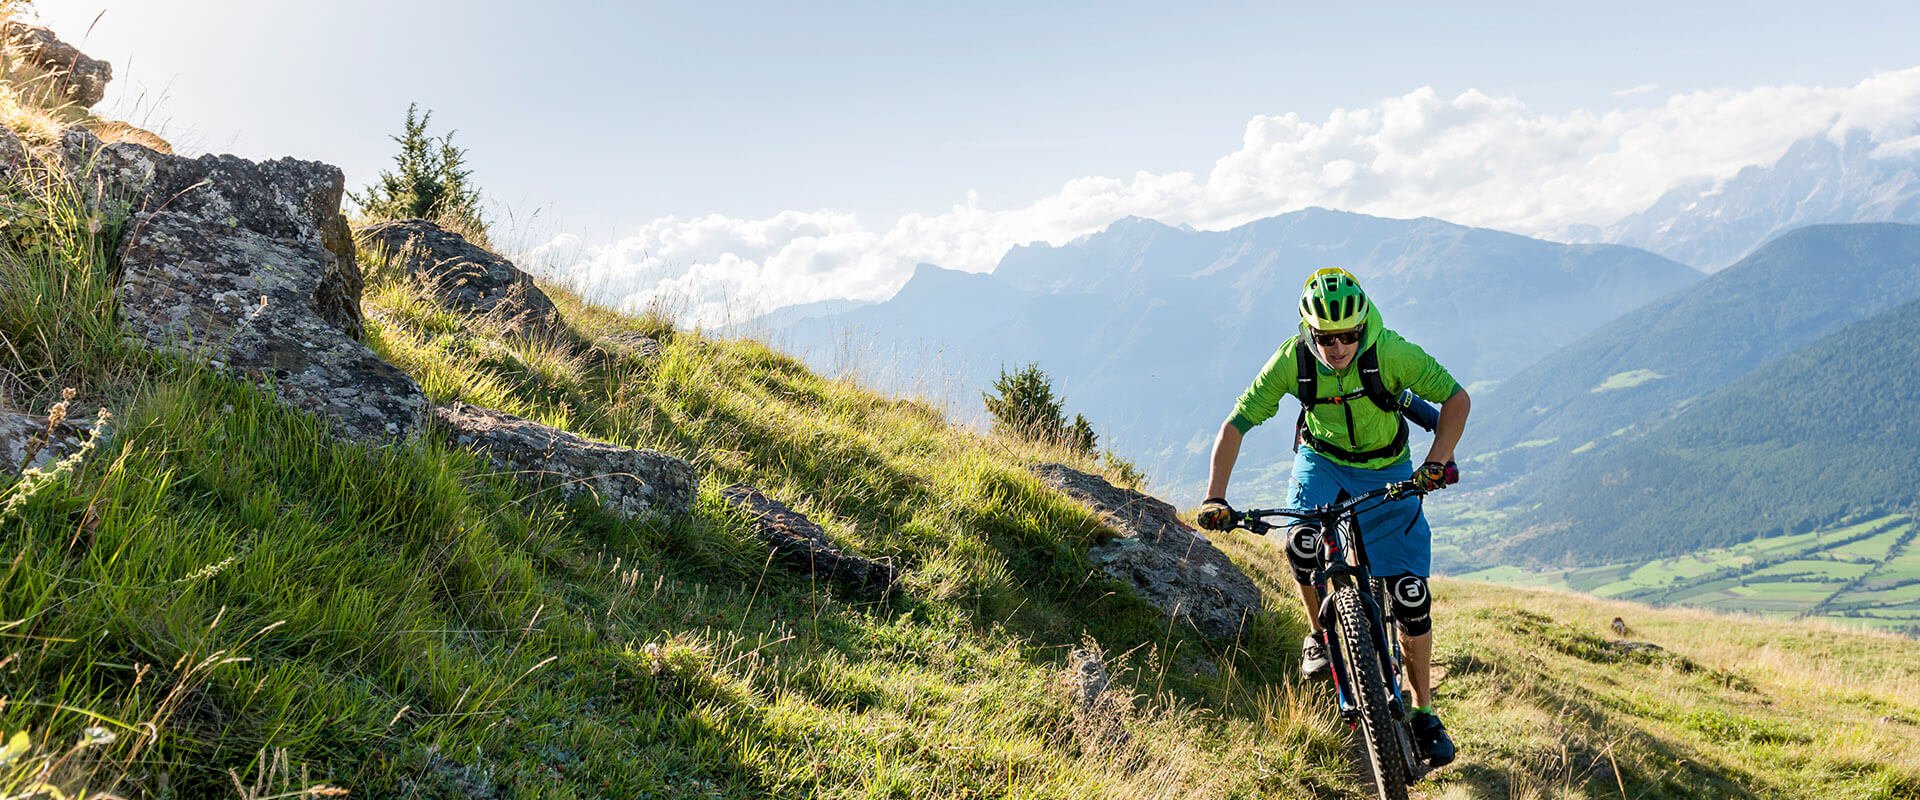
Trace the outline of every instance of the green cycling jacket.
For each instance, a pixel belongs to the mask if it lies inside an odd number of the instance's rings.
[[[1377,308],[1370,310],[1362,348],[1376,347],[1383,383],[1395,395],[1409,388],[1417,395],[1433,403],[1442,403],[1462,388],[1449,372],[1424,350],[1383,326]],[[1307,415],[1307,427],[1315,436],[1354,451],[1366,451],[1390,445],[1398,431],[1398,415],[1381,409],[1367,399],[1342,405],[1320,404]],[[1228,422],[1243,434],[1277,414],[1282,396],[1298,396],[1296,350],[1302,343],[1298,333],[1282,343],[1238,401]],[[1337,374],[1315,360],[1319,374],[1317,394],[1321,399],[1339,396],[1362,388],[1357,358]],[[1404,447],[1400,453],[1368,461],[1352,462],[1324,453],[1330,460],[1360,468],[1379,469],[1407,457]],[[1351,431],[1347,422],[1351,411]]]

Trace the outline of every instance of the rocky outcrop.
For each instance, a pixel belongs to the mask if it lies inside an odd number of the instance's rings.
[[[0,125],[0,185],[10,185],[13,181],[18,180],[22,170],[26,168],[29,162],[29,150],[13,131]]]
[[[754,518],[757,533],[781,564],[792,570],[868,595],[883,594],[898,580],[895,569],[887,561],[871,559],[849,552],[832,541],[820,526],[777,500],[768,497],[757,489],[743,484],[737,484],[721,490],[721,498]]]
[[[1620,652],[1635,655],[1649,655],[1660,654],[1664,652],[1664,648],[1654,643],[1642,641],[1622,640],[1614,640],[1607,643],[1610,648]]]
[[[630,331],[623,331],[610,334],[600,338],[595,343],[596,347],[609,354],[641,360],[651,359],[665,352],[659,340],[641,333]]]
[[[531,276],[506,259],[468,242],[465,238],[425,219],[412,219],[375,224],[358,232],[361,247],[369,256],[379,258],[419,280],[446,307],[466,314],[495,318],[512,333],[558,336],[562,331],[561,318],[553,303],[535,284]]]
[[[0,412],[0,478],[11,478],[17,476],[25,469],[44,468],[77,451],[88,436],[88,431],[82,426],[69,421],[61,421],[50,425],[49,417],[13,412]]]
[[[517,475],[538,487],[556,487],[563,497],[588,496],[605,510],[627,519],[687,515],[694,503],[698,479],[690,463],[655,451],[626,448],[582,438],[567,431],[470,404],[458,402],[433,409],[452,442],[485,455],[496,470]]]
[[[608,370],[633,369],[651,369],[655,360],[666,351],[659,340],[636,331],[621,331],[594,338],[591,348],[591,353],[601,367]]]
[[[90,108],[102,99],[112,76],[111,65],[105,61],[88,57],[76,48],[63,42],[49,28],[13,23],[0,23],[0,49],[4,50],[5,76],[18,85],[25,82],[32,95],[29,100],[44,105],[70,104],[82,108]]]
[[[1177,511],[1167,503],[1135,491],[1114,487],[1101,477],[1083,473],[1060,464],[1040,464],[1031,470],[1044,482],[1096,512],[1121,535],[1090,550],[1089,557],[1105,573],[1133,587],[1142,598],[1171,617],[1187,623],[1213,639],[1233,639],[1239,635],[1246,620],[1261,608],[1261,592],[1237,566],[1205,539],[1177,519]]]
[[[345,218],[339,211],[344,179],[339,169],[322,163],[288,159],[254,162],[232,156],[176,157],[126,143],[107,145],[82,128],[71,128],[62,138],[63,163],[79,185],[100,187],[98,202],[128,201],[132,209],[118,256],[123,279],[116,293],[128,337],[153,349],[193,353],[217,366],[269,385],[279,401],[320,415],[339,435],[359,441],[411,436],[424,421],[429,402],[415,381],[362,345],[361,278]]]

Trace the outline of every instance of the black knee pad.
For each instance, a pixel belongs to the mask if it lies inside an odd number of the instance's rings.
[[[1419,636],[1431,632],[1431,599],[1427,580],[1423,577],[1407,574],[1383,578],[1391,596],[1391,612],[1403,631],[1410,636]]]
[[[1287,555],[1297,583],[1304,584],[1311,583],[1314,571],[1319,567],[1319,557],[1321,550],[1321,532],[1319,527],[1312,525],[1295,525],[1288,529]]]

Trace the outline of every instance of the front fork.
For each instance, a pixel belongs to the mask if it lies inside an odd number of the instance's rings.
[[[1353,694],[1344,647],[1333,641],[1341,629],[1329,587],[1336,587],[1335,591],[1353,587],[1353,575],[1315,583],[1321,594],[1319,614],[1322,630],[1328,632],[1327,650],[1340,714],[1349,725],[1354,724],[1360,712],[1357,700]],[[1375,592],[1358,591],[1367,615],[1373,640],[1378,644],[1376,652],[1386,684],[1389,688],[1388,711],[1395,720],[1405,721],[1408,708],[1403,701],[1398,666],[1400,662],[1400,646],[1397,636],[1391,636],[1384,622],[1385,616]]]

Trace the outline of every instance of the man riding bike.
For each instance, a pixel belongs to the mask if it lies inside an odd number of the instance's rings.
[[[1298,508],[1320,506],[1410,478],[1428,492],[1458,481],[1453,456],[1469,413],[1470,399],[1454,378],[1426,352],[1382,325],[1380,314],[1351,274],[1336,267],[1316,271],[1302,289],[1300,333],[1285,340],[1242,396],[1220,430],[1213,449],[1207,499],[1199,512],[1199,524],[1211,530],[1228,530],[1235,514],[1224,498],[1246,431],[1274,417],[1285,394],[1302,399],[1302,410],[1295,430],[1295,459],[1288,505]],[[1456,749],[1431,704],[1430,529],[1418,503],[1387,503],[1359,516],[1359,528],[1372,573],[1392,590],[1391,612],[1400,626],[1406,676],[1413,694],[1413,728],[1423,757],[1434,768],[1453,761]],[[1312,630],[1302,645],[1302,676],[1323,680],[1329,672],[1325,633],[1319,620],[1320,592],[1311,582],[1320,540],[1319,531],[1301,524],[1289,530],[1288,554]],[[1441,405],[1432,444],[1420,469],[1411,467],[1401,393],[1407,391]]]

